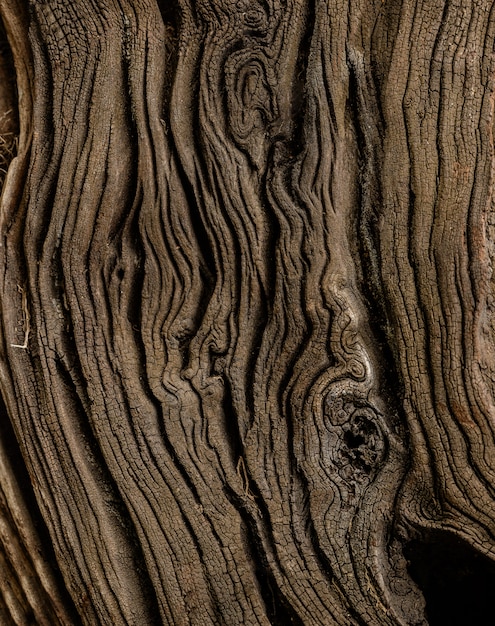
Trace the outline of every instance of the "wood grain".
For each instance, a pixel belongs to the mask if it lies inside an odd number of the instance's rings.
[[[15,102],[17,156],[11,155],[0,201],[0,386],[10,425],[0,436],[0,570],[0,622],[7,624],[227,624],[427,625],[424,597],[409,572],[403,546],[437,532],[461,537],[474,552],[495,556],[493,261],[495,257],[493,205],[494,8],[492,2],[363,0],[176,0],[6,0],[0,10],[14,65],[0,65],[0,79],[15,76],[17,91],[0,87],[0,113]]]

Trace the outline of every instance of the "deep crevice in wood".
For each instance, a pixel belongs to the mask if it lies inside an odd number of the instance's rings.
[[[429,626],[465,626],[469,624],[489,624],[493,617],[493,604],[492,593],[495,583],[495,563],[474,549],[466,542],[446,532],[424,533],[422,538],[411,541],[405,545],[404,551],[409,563],[409,572],[424,594],[426,601],[426,610]]]
[[[16,77],[12,54],[5,30],[2,22],[0,18],[0,193],[2,188],[9,164],[16,155],[19,130],[19,122],[18,101]]]

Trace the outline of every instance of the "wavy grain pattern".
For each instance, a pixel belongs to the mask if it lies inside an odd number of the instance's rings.
[[[452,533],[492,560],[495,552],[493,223],[494,7],[488,2],[325,0],[72,0],[6,0],[0,10],[14,65],[0,64],[0,78],[16,72],[17,91],[0,90],[0,116],[17,99],[14,128],[18,151],[9,155],[0,203],[1,389],[11,426],[0,431],[0,569],[0,622],[7,624],[159,624],[258,624],[427,625],[423,595],[408,573],[404,543],[432,532]],[[17,479],[13,463],[26,464]]]

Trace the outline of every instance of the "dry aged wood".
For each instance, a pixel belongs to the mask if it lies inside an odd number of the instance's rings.
[[[490,585],[495,584],[495,215],[494,197],[495,3],[486,0],[0,0],[0,624],[12,625],[238,625],[433,626],[488,622]]]

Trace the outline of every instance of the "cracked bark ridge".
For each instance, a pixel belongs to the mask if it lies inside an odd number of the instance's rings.
[[[423,595],[408,573],[403,544],[436,533],[451,533],[491,559],[495,556],[494,443],[493,165],[494,9],[490,2],[361,0],[72,0],[3,0],[0,9],[0,137],[16,136],[17,153],[0,150],[6,172],[0,203],[1,389],[6,409],[0,436],[0,564],[9,574],[0,581],[1,623],[92,624],[258,624],[427,625]]]

